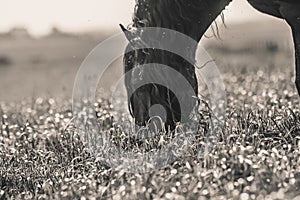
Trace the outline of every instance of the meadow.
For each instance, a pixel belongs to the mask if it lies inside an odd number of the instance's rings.
[[[188,148],[184,155],[166,167],[147,173],[129,173],[123,170],[112,168],[95,157],[83,143],[74,124],[72,113],[71,90],[75,74],[82,60],[99,39],[57,38],[46,38],[37,40],[1,41],[0,70],[1,83],[0,122],[0,199],[244,199],[300,199],[300,100],[293,83],[294,72],[293,55],[290,39],[286,39],[287,33],[284,29],[280,39],[269,37],[270,34],[250,34],[242,43],[236,34],[223,33],[224,40],[204,44],[220,69],[227,93],[227,105],[224,126],[217,132],[220,136],[208,154],[198,154],[206,139],[206,131],[209,125],[206,118],[209,114],[203,114],[203,120],[199,122],[202,126],[196,134],[197,138]],[[152,148],[158,148],[155,140],[142,145],[128,139],[128,129],[119,129],[114,119],[115,111],[111,110],[110,104],[99,96],[95,109],[99,117],[98,122],[113,135],[112,139],[125,150],[135,149],[142,152]],[[208,96],[202,95],[200,99],[207,100]]]

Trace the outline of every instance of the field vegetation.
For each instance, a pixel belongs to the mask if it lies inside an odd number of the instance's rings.
[[[235,46],[207,44],[207,48],[220,69],[226,88],[228,102],[224,126],[217,131],[219,137],[207,155],[199,153],[206,141],[207,119],[208,113],[202,113],[204,119],[198,123],[202,125],[197,134],[197,139],[190,144],[185,154],[166,167],[147,173],[129,173],[121,169],[112,168],[95,157],[83,143],[74,124],[74,117],[72,113],[72,103],[68,95],[62,96],[55,91],[62,89],[49,79],[45,79],[45,88],[50,88],[47,93],[33,93],[16,89],[17,86],[7,87],[20,93],[22,98],[11,100],[15,95],[1,85],[0,119],[0,199],[7,199],[243,199],[300,199],[300,99],[296,92],[293,82],[294,73],[293,54],[291,46],[285,46],[276,39],[255,45],[243,45],[239,43]],[[68,65],[80,64],[80,60],[87,53],[88,45],[79,53],[72,48],[70,55],[67,50],[65,57],[55,51],[49,49],[50,43],[54,49],[58,48],[47,38],[42,41],[48,41],[47,50],[39,52],[56,52],[58,57],[53,58],[56,54],[38,54],[38,50],[34,50],[32,56],[27,57],[19,51],[19,54],[8,53],[2,56],[0,68],[2,74],[11,75],[13,80],[23,79],[18,71],[23,60],[26,73],[37,75],[46,74],[59,80],[74,75],[78,66],[64,67],[62,63]],[[118,142],[124,150],[134,149],[142,152],[152,148],[158,148],[158,144],[154,142],[141,145],[136,141],[128,139],[129,130],[119,128],[114,120],[118,112],[113,110],[109,103],[99,96],[95,109],[99,117],[98,122],[113,136],[112,140]],[[66,45],[92,44],[80,39],[64,39]],[[64,90],[69,95],[69,82],[64,82],[68,86]],[[201,99],[205,101],[210,97],[200,94]],[[168,142],[168,133],[163,133],[165,142]],[[3,84],[10,84],[9,79],[4,79]],[[29,75],[24,75],[29,82]],[[42,80],[35,79],[37,84]],[[69,76],[64,76],[70,72]]]

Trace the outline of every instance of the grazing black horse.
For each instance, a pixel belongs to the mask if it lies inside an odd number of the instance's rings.
[[[179,72],[187,79],[194,90],[195,94],[198,94],[198,84],[194,65],[179,56],[165,51],[154,49],[145,49],[141,50],[134,47],[139,44],[134,39],[134,33],[130,32],[136,28],[149,27],[158,27],[165,28],[180,32],[192,38],[198,42],[217,17],[232,0],[136,0],[135,10],[133,19],[132,30],[127,30],[121,26],[130,42],[127,47],[130,52],[126,53],[124,57],[125,75],[125,83],[128,94],[133,94],[129,97],[129,109],[137,124],[144,125],[149,119],[149,111],[150,107],[156,104],[162,105],[167,114],[165,126],[173,130],[181,118],[182,114],[180,110],[180,105],[175,95],[165,86],[154,84],[147,84],[133,91],[132,82],[137,76],[143,77],[143,71],[135,72],[141,65],[149,63],[160,63],[171,67]],[[262,12],[270,15],[284,19],[290,26],[292,30],[295,48],[296,72],[296,87],[300,95],[300,0],[247,0],[253,7]],[[188,54],[195,60],[196,47],[188,48]],[[187,94],[185,98],[195,98]],[[170,42],[175,42],[177,41],[170,38]],[[194,106],[197,103],[195,99]],[[189,109],[187,113],[192,112]],[[185,94],[184,90],[181,94]]]

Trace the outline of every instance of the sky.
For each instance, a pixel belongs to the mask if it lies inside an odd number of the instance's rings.
[[[91,30],[97,30],[118,29],[118,23],[129,24],[131,21],[135,0],[0,0],[0,32],[4,32],[7,31],[13,27],[26,27],[31,34],[38,35],[47,34],[52,27],[55,26],[65,31],[80,32]],[[226,23],[239,23],[248,21],[269,19],[266,15],[261,14],[255,10],[244,0],[235,0],[224,10]]]

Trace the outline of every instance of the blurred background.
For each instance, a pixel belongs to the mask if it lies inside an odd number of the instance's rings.
[[[130,24],[134,6],[134,0],[127,1],[121,0],[108,1],[98,0],[88,0],[82,1],[62,0],[28,0],[24,1],[14,0],[0,0],[0,96],[0,101],[13,101],[25,98],[35,98],[41,96],[71,98],[73,85],[77,70],[84,59],[95,46],[107,38],[120,32],[118,23],[126,25]],[[226,27],[222,24],[220,18],[217,21],[221,38],[212,37],[212,30],[208,31],[201,42],[211,55],[220,68],[221,72],[226,73],[231,69],[242,76],[249,71],[262,70],[267,73],[276,70],[288,70],[293,71],[293,51],[292,40],[289,28],[284,21],[258,12],[254,9],[244,0],[235,0],[224,11]],[[114,63],[114,67],[107,71],[107,79],[101,81],[109,86],[113,80],[121,76],[122,72],[121,58]]]

